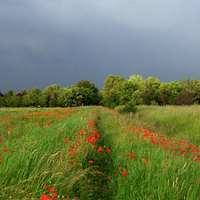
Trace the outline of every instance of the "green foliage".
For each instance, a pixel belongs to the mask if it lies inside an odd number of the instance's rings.
[[[135,113],[137,109],[134,101],[133,100],[131,101],[126,103],[124,106],[122,111],[125,112],[130,112]]]
[[[27,99],[27,102],[25,105],[25,100],[24,99],[26,98],[22,98],[26,95],[27,95],[27,93],[25,89],[21,90],[17,95],[16,93],[16,99],[17,107],[19,107],[28,106],[29,104]]]
[[[3,94],[2,94],[0,90],[0,107],[2,107],[6,106],[5,98]]]
[[[116,75],[111,74],[105,79],[104,83],[103,90],[99,92],[98,88],[88,80],[81,80],[75,85],[62,89],[56,84],[48,86],[42,93],[39,88],[23,90],[17,94],[12,90],[10,90],[4,95],[0,93],[0,106],[14,107],[29,106],[33,106],[35,107],[39,105],[47,107],[55,107],[62,106],[60,107],[87,105],[98,105],[100,104],[113,109],[117,106],[124,105],[124,106],[133,101],[137,105],[187,105],[200,104],[200,82],[196,79],[190,80],[188,77],[184,78],[182,82],[176,80],[169,83],[161,82],[156,78],[150,77],[144,80],[140,75],[132,75],[129,79]]]
[[[158,105],[158,102],[154,101],[153,102],[152,100],[150,105],[154,106]]]
[[[94,83],[92,83],[88,80],[82,80],[80,81],[75,85],[79,88],[81,96],[82,96],[81,103],[81,104],[88,105],[98,105],[101,99],[99,99],[99,91],[97,87],[96,87]]]
[[[119,104],[122,105],[124,105],[129,102],[133,100],[132,94],[136,91],[137,87],[133,82],[129,80],[127,80],[123,81],[120,85],[120,91],[119,89],[120,93]]]
[[[120,113],[135,113],[137,109],[137,108],[134,101],[133,100],[128,102],[124,105],[120,105],[115,107],[115,110]]]
[[[181,93],[183,89],[183,88],[181,84],[181,83],[176,80],[175,81],[171,81],[169,84],[169,91],[170,95],[169,104],[173,105],[174,104],[176,99],[180,92]]]
[[[191,105],[195,103],[200,103],[200,82],[196,79],[190,81],[187,76],[181,83],[176,80],[169,83],[162,83],[156,78],[150,77],[145,80],[139,75],[132,75],[129,80],[119,76],[111,74],[108,78],[106,78],[102,93],[103,101],[108,108],[114,108],[119,105],[125,105],[127,102],[134,101],[136,105],[170,105],[168,104],[175,105]]]
[[[178,94],[174,104],[177,105],[189,105],[187,106],[194,104],[195,101],[194,94],[193,92],[186,89],[185,89],[180,93]]]
[[[57,99],[59,91],[59,86],[56,84],[52,85],[51,85],[44,89],[44,91],[43,91],[41,96],[40,103],[42,106],[46,106],[51,107],[57,106]]]
[[[2,107],[6,106],[5,98],[4,97],[0,97],[0,107]]]
[[[168,104],[170,99],[170,95],[169,84],[167,83],[161,83],[159,87],[159,90],[162,103],[164,105]]]
[[[160,95],[159,91],[160,83],[158,79],[156,78],[148,77],[150,78],[148,78],[142,82],[140,82],[139,87],[140,93],[141,91],[140,96],[140,98],[142,98],[146,105],[150,105],[152,100],[153,101],[160,102]]]
[[[113,109],[117,112],[122,113],[123,111],[124,105],[119,105],[117,106]]]
[[[17,94],[12,90],[10,90],[4,95],[5,101],[5,103],[7,107],[17,107],[16,99],[15,95]]]
[[[72,86],[68,88],[64,88],[59,92],[58,99],[58,105],[62,107],[69,107],[80,106],[81,104],[81,102],[82,96],[78,87],[76,86]]]
[[[35,106],[35,107],[39,105],[40,105],[41,91],[39,88],[34,88],[32,89],[27,93],[26,98],[27,101],[29,106]]]
[[[137,88],[137,84],[132,80],[126,80],[125,78],[115,75],[115,76],[111,74],[105,81],[105,84],[102,92],[104,101],[107,107],[112,108],[114,108],[119,105],[125,105],[133,100],[133,98],[132,96],[134,92]]]
[[[104,85],[102,93],[104,101],[107,107],[112,108],[120,104],[121,92],[121,87],[124,81],[126,81],[126,79],[120,76],[111,74],[108,78],[105,79]]]
[[[134,75],[130,76],[130,79],[129,79],[135,86],[136,87],[135,90],[138,89],[139,82],[140,83],[144,81],[142,77],[139,75]]]

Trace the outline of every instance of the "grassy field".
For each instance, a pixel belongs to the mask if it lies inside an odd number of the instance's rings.
[[[143,123],[152,131],[160,134],[164,134],[165,136],[170,138],[175,137],[180,140],[190,141],[191,143],[199,148],[200,148],[200,106],[164,106],[139,106],[136,114],[132,116],[132,121],[133,119],[136,123]]]
[[[200,198],[199,184],[200,179],[199,170],[200,163],[199,144],[199,130],[200,110],[199,106],[183,107],[173,107],[141,106],[135,115],[121,115],[113,110],[101,107],[59,108],[55,109],[41,108],[18,109],[4,108],[0,110],[0,199],[89,199],[114,199],[118,200],[147,199],[186,199],[191,200]]]

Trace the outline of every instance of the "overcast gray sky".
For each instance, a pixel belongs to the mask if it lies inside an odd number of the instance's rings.
[[[43,91],[48,85],[56,84],[61,87],[67,87],[75,84],[82,79],[87,79],[94,83],[101,91],[104,84],[104,80],[111,74],[123,76],[128,79],[132,74],[139,74],[145,79],[151,76],[160,80],[160,82],[180,81],[188,75],[191,80],[195,78],[200,79],[200,0],[194,0],[190,1],[186,0],[97,0],[35,0],[30,1],[26,0],[0,0],[0,91],[5,94],[10,88],[17,92],[23,89],[38,87]]]

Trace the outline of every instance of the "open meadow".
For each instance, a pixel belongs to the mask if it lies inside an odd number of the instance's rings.
[[[162,200],[180,200],[184,199],[191,200],[200,199],[200,156],[199,152],[200,146],[200,106],[185,107],[165,106],[139,106],[136,113],[132,115],[122,115],[114,110],[99,106],[87,106],[89,107],[65,108],[0,108],[0,199],[59,199],[72,200],[79,199],[89,200],[106,199],[111,200],[131,200],[135,199]]]

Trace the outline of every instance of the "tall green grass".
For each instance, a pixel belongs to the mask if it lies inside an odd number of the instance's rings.
[[[131,121],[115,112],[106,112],[102,109],[101,131],[106,139],[106,148],[110,148],[111,161],[108,167],[111,172],[107,174],[112,177],[108,180],[108,185],[111,192],[110,199],[181,199],[199,199],[200,195],[199,186],[200,172],[199,168],[200,164],[197,159],[198,153],[194,150],[188,149],[187,144],[177,143],[176,139],[164,143],[163,137],[157,135],[148,130],[142,125],[136,127],[128,123]],[[156,141],[160,143],[155,144],[151,141]],[[125,170],[128,173],[123,177]],[[180,149],[185,147],[185,150]]]
[[[147,106],[140,107],[134,116],[126,116],[109,109],[101,107],[95,107],[68,109],[41,109],[34,110],[16,109],[0,110],[0,137],[2,141],[0,141],[0,199],[38,199],[44,195],[51,196],[55,192],[58,199],[86,199],[90,200],[103,199],[112,200],[153,199],[180,199],[195,200],[200,198],[199,184],[200,178],[198,140],[199,114],[198,107],[164,107]],[[47,190],[52,187],[55,191]],[[194,135],[189,131],[193,129]],[[43,189],[45,184],[48,189]],[[8,148],[6,153],[4,147]]]
[[[188,141],[200,148],[200,107],[198,106],[138,106],[137,111],[131,118],[131,121],[136,124],[143,124],[150,130],[156,133],[162,134],[170,138],[175,137],[180,140],[183,140]]]
[[[22,114],[22,110],[19,110],[19,115],[13,115],[12,110],[9,117],[3,117],[1,123],[1,134],[0,136],[2,140],[0,148],[1,161],[0,166],[0,199],[34,199],[46,194],[51,195],[50,191],[43,189],[43,186],[53,187],[58,195],[62,198],[84,198],[89,199],[92,191],[88,191],[88,185],[95,179],[96,169],[88,163],[88,156],[92,159],[90,155],[93,146],[89,143],[85,143],[84,137],[92,128],[87,126],[89,122],[95,120],[96,116],[91,114],[93,113],[93,108],[85,109],[69,109],[69,113],[67,109],[50,110],[43,112],[30,113],[27,115]],[[77,134],[84,131],[84,136]],[[7,147],[7,152],[4,152],[4,147]],[[83,147],[87,149],[83,152]],[[75,150],[71,151],[73,147]]]

